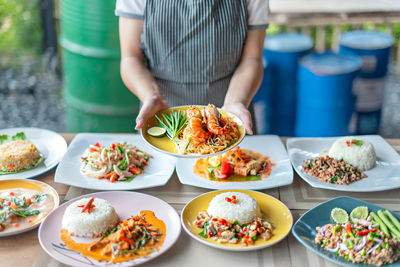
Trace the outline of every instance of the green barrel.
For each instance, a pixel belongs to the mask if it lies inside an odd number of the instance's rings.
[[[63,60],[63,77],[64,95],[67,105],[67,131],[72,132],[130,132],[134,131],[135,119],[139,110],[139,101],[124,85],[120,76],[120,50],[118,34],[118,17],[114,16],[115,1],[109,0],[61,0],[61,29],[60,44],[62,48]]]

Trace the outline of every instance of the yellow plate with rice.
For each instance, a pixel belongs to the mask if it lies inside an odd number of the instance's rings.
[[[216,248],[233,251],[249,251],[256,250],[272,246],[286,237],[289,233],[293,224],[293,218],[289,209],[279,200],[269,195],[260,192],[247,190],[219,190],[206,193],[195,198],[186,205],[182,211],[181,216],[181,220],[184,230],[194,239],[206,245]],[[254,198],[257,202],[263,215],[274,227],[272,234],[272,238],[266,241],[259,239],[256,240],[253,245],[243,246],[241,244],[219,243],[209,238],[203,238],[198,234],[203,230],[199,228],[194,223],[199,212],[202,211],[207,210],[210,202],[215,196],[225,192],[239,192],[244,193]]]

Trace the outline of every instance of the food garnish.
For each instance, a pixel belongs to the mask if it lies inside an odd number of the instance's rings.
[[[347,222],[349,217],[348,216],[347,212],[343,209],[339,208],[333,208],[331,212],[331,217],[335,223],[342,224]]]
[[[82,209],[82,213],[86,211],[90,214],[92,210],[95,206],[93,203],[93,202],[95,198],[96,197],[92,197],[85,205],[78,205],[77,207],[83,208]]]
[[[156,114],[155,116],[158,121],[161,128],[165,129],[166,133],[167,136],[173,141],[174,141],[176,137],[177,137],[187,124],[187,122],[186,113],[179,110],[177,111],[172,111],[168,114],[161,113],[162,120]]]
[[[363,145],[363,141],[362,140],[352,139],[354,140],[349,141],[351,140],[347,140],[346,143],[348,147],[351,147],[351,145],[361,146]]]
[[[166,132],[166,129],[165,128],[154,126],[156,127],[152,127],[147,130],[147,133],[152,136],[157,137],[163,136]]]

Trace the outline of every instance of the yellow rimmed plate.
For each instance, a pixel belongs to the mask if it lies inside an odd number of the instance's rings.
[[[282,202],[275,198],[266,194],[260,192],[247,190],[219,190],[206,193],[199,196],[190,201],[183,209],[181,215],[181,222],[185,231],[194,239],[204,244],[215,248],[233,251],[249,251],[256,250],[272,246],[286,237],[289,233],[293,224],[293,219],[290,211]],[[207,209],[212,198],[219,194],[226,192],[239,192],[247,194],[254,198],[258,203],[263,214],[273,225],[275,227],[273,231],[273,237],[267,241],[261,240],[256,240],[254,244],[246,247],[239,244],[232,244],[226,243],[222,244],[207,238],[203,238],[199,234],[202,230],[195,225],[194,222],[199,212]]]
[[[14,179],[9,179],[7,180],[0,180],[0,190],[5,190],[21,188],[26,189],[38,191],[45,194],[49,194],[52,198],[53,202],[53,206],[51,210],[43,217],[39,219],[34,221],[30,226],[19,229],[19,228],[10,231],[0,232],[0,237],[2,237],[14,235],[29,231],[39,226],[42,221],[54,210],[58,207],[59,203],[59,198],[58,194],[54,188],[45,183],[38,181],[34,180]]]
[[[224,110],[218,109],[222,116],[229,116],[232,120],[238,124],[240,133],[240,138],[233,144],[227,148],[221,151],[211,154],[206,154],[202,155],[198,154],[189,154],[183,155],[176,152],[175,145],[166,135],[160,137],[156,137],[150,136],[147,132],[148,129],[155,126],[159,126],[159,124],[155,116],[154,116],[147,120],[141,131],[141,135],[146,142],[153,148],[158,151],[165,153],[172,156],[183,158],[196,158],[207,157],[223,153],[235,147],[240,144],[243,139],[245,135],[245,130],[243,122],[239,118],[233,114]],[[161,117],[161,113],[168,114],[174,111],[185,111],[191,106],[187,105],[188,106],[180,106],[167,109],[156,113],[157,117]],[[199,109],[203,109],[206,106],[196,105]]]

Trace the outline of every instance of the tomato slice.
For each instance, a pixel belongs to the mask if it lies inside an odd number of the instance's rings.
[[[214,174],[216,178],[222,179],[226,179],[228,176],[226,173],[222,173],[222,169],[220,168],[215,168],[214,170]]]
[[[141,170],[140,172],[140,169],[134,166],[133,166],[129,168],[129,171],[134,174],[140,174]]]
[[[222,174],[226,174],[228,175],[232,173],[233,171],[233,170],[228,161],[223,160],[222,162],[221,160],[221,172]]]

